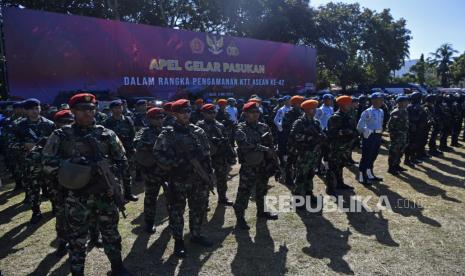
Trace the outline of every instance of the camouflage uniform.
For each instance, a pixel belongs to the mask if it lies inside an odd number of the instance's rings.
[[[71,273],[78,275],[83,275],[89,229],[92,217],[94,218],[102,235],[104,250],[112,264],[112,268],[122,265],[121,250],[121,238],[118,231],[119,211],[112,197],[108,196],[108,185],[100,174],[95,173],[88,184],[84,188],[77,190],[68,190],[65,199],[65,215],[69,230]],[[114,166],[113,171],[122,171],[128,166],[123,145],[114,132],[99,125],[92,125],[86,129],[74,124],[54,131],[48,140],[43,151],[45,168],[49,173],[56,174],[62,161],[67,160],[78,160],[88,165],[96,154],[90,146],[87,137],[95,138],[98,142],[98,147]]]
[[[282,131],[283,139],[283,144],[286,145],[285,148],[287,148],[287,145],[289,137],[293,124],[303,113],[300,109],[293,107],[284,115],[282,122],[283,133]],[[287,160],[285,164],[285,181],[288,186],[292,186],[294,185],[293,181],[295,174],[294,168],[296,156],[290,153],[286,152],[283,154],[287,156]]]
[[[142,128],[147,127],[148,125],[145,112],[137,112],[133,113],[132,117],[134,124],[135,130],[138,131]]]
[[[148,166],[140,164],[142,178],[144,179],[145,185],[144,212],[146,225],[153,225],[155,220],[158,194],[162,185],[166,180],[166,172],[155,164]],[[162,130],[150,125],[138,131],[135,138],[134,143],[136,150],[136,154],[143,152],[153,154],[153,150],[155,142]]]
[[[171,115],[167,114],[163,122],[163,126],[173,126],[175,122],[175,117]]]
[[[343,178],[343,167],[349,162],[352,149],[353,140],[357,138],[358,134],[356,128],[351,120],[352,120],[348,113],[341,112],[341,110],[337,110],[328,120],[328,129],[327,133],[328,137],[328,162],[329,168],[326,174],[327,190],[330,193],[334,193],[335,188],[339,188],[344,185]]]
[[[124,147],[128,161],[129,165],[122,175],[123,179],[124,190],[125,196],[131,195],[132,181],[131,173],[134,168],[133,156],[134,150],[134,146],[135,130],[134,123],[131,118],[123,115],[121,119],[116,119],[112,117],[107,118],[103,123],[103,126],[115,132],[118,137],[121,141]]]
[[[105,113],[98,111],[97,111],[95,115],[95,119],[97,124],[103,124],[103,123],[108,117]]]
[[[186,126],[174,121],[173,125],[164,128],[155,143],[154,150],[155,159],[158,165],[166,170],[169,177],[169,187],[168,192],[170,229],[175,240],[182,240],[183,236],[184,220],[183,216],[185,211],[186,201],[189,205],[189,227],[193,237],[200,237],[201,233],[201,227],[206,210],[206,203],[208,199],[208,193],[209,187],[194,171],[193,167],[189,160],[196,159],[204,166],[207,173],[212,173],[209,144],[208,139],[203,129],[193,124]]]
[[[54,123],[44,117],[40,116],[38,121],[34,122],[26,118],[24,118],[17,122],[12,133],[13,135],[9,140],[11,148],[21,152],[21,159],[25,160],[24,165],[24,186],[27,197],[34,213],[40,213],[40,191],[42,187],[44,193],[47,193],[46,184],[45,180],[41,172],[41,154],[42,146],[37,146],[29,151],[25,148],[25,143],[34,143],[32,144],[44,143],[40,140],[46,139],[52,132],[55,128]]]
[[[267,125],[259,122],[254,124],[242,122],[238,124],[235,136],[236,142],[238,146],[238,151],[239,163],[241,164],[239,185],[234,208],[237,215],[243,217],[244,213],[248,206],[249,198],[254,187],[255,189],[255,200],[257,207],[257,214],[264,213],[264,198],[267,193],[267,185],[269,177],[267,170],[266,155],[269,150],[269,146],[264,146],[265,142],[262,137],[265,133],[270,133],[270,129]]]
[[[390,119],[388,123],[388,128],[390,136],[389,157],[388,159],[389,169],[393,170],[397,170],[400,165],[401,158],[404,153],[408,143],[409,127],[409,119],[407,110],[397,108],[392,111],[390,115]]]
[[[303,196],[312,194],[313,186],[313,178],[315,173],[315,169],[318,163],[321,153],[321,144],[324,138],[324,134],[321,128],[319,121],[314,119],[309,119],[305,114],[295,122],[290,133],[289,152],[295,156],[296,156],[295,162],[296,166],[295,187],[294,194]]]
[[[228,160],[233,154],[233,150],[230,145],[226,130],[223,124],[222,124],[216,120],[209,121],[205,120],[201,120],[196,124],[204,130],[209,140],[210,144],[210,148],[212,163],[217,182],[217,187],[218,197],[219,201],[224,202],[226,199],[228,166],[229,168]]]
[[[13,138],[14,132],[15,124],[24,117],[18,116],[13,114],[13,115],[7,118],[2,122],[1,141],[2,151],[5,155],[5,164],[7,168],[12,175],[16,184],[15,189],[19,189],[23,187],[23,172],[22,165],[24,162],[21,157],[21,151],[9,147],[9,139]]]

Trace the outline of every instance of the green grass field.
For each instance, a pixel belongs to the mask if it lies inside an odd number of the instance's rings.
[[[190,243],[186,237],[189,256],[185,259],[178,259],[172,256],[174,242],[170,237],[164,197],[160,196],[157,220],[157,233],[150,236],[143,231],[143,187],[140,182],[135,186],[141,200],[127,205],[127,219],[121,219],[119,227],[123,240],[123,253],[125,265],[136,275],[331,275],[335,274],[384,275],[416,274],[421,275],[465,275],[465,149],[457,149],[438,158],[434,157],[396,177],[387,174],[387,145],[383,145],[374,171],[385,180],[367,189],[354,180],[355,167],[344,169],[345,182],[355,187],[354,194],[362,196],[372,196],[369,206],[375,205],[380,196],[387,196],[393,211],[365,212],[282,213],[279,220],[266,222],[255,218],[255,204],[251,201],[245,217],[252,228],[249,232],[235,229],[235,218],[232,208],[217,207],[215,195],[210,197],[210,211],[203,232],[214,241],[215,247],[204,249]],[[24,194],[12,194],[13,185],[9,184],[0,188],[0,269],[4,275],[66,275],[69,271],[67,257],[55,258],[55,222],[52,216],[50,202],[42,202],[44,220],[34,227],[28,224],[32,212],[22,202]],[[94,248],[87,256],[86,275],[106,275],[111,267],[102,249]],[[228,194],[231,199],[235,198],[239,178],[237,165],[232,170]],[[270,195],[289,195],[289,189],[270,178]],[[315,177],[315,190],[316,194],[324,194],[324,186],[320,178]],[[359,160],[359,153],[354,153],[354,159]],[[188,233],[187,223],[184,232]]]

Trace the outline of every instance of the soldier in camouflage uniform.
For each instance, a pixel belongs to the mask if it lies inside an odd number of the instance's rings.
[[[442,155],[442,154],[443,153],[438,150],[436,141],[441,131],[443,124],[441,120],[442,114],[440,106],[442,105],[442,97],[438,96],[433,96],[434,100],[433,104],[431,105],[427,105],[425,106],[433,116],[433,123],[431,135],[428,144],[429,149],[428,153],[433,156],[437,156]]]
[[[409,100],[408,96],[398,96],[396,100],[397,104],[397,108],[392,111],[390,115],[390,119],[388,123],[388,128],[390,136],[390,141],[388,162],[389,166],[388,173],[395,175],[402,171],[406,170],[400,166],[401,158],[404,153],[408,143],[409,127],[409,119],[407,110],[408,100]]]
[[[230,138],[233,134],[235,129],[235,124],[228,114],[225,109],[227,104],[227,100],[223,99],[219,99],[217,102],[218,106],[217,114],[215,119],[222,124],[225,128],[225,135]]]
[[[326,173],[326,183],[327,187],[326,192],[330,195],[335,195],[337,189],[353,189],[352,187],[345,184],[343,180],[343,167],[347,164],[351,154],[353,141],[358,135],[355,127],[351,122],[351,118],[349,115],[350,107],[351,109],[352,100],[350,96],[341,96],[336,99],[337,106],[338,105],[340,109],[330,117],[328,121],[327,139],[328,147],[328,164],[329,168]]]
[[[175,118],[171,110],[172,104],[172,102],[167,102],[163,104],[163,108],[166,116],[163,122],[163,126],[172,126],[175,122],[176,119]]]
[[[191,123],[195,124],[199,121],[203,119],[203,117],[201,109],[204,104],[204,103],[203,99],[199,98],[201,99],[196,99],[194,103],[194,108],[190,117],[190,119]]]
[[[40,210],[40,195],[41,188],[44,195],[48,197],[48,191],[46,187],[46,182],[41,171],[41,150],[46,138],[50,135],[55,128],[53,122],[40,115],[41,108],[39,100],[33,99],[24,100],[23,107],[25,110],[27,117],[20,120],[16,123],[9,140],[10,148],[15,149],[22,152],[22,159],[25,160],[25,171],[24,180],[26,196],[29,200],[33,214],[30,222],[33,224],[39,222],[42,217]]]
[[[157,205],[157,200],[160,188],[166,180],[166,172],[156,165],[153,155],[153,150],[155,142],[162,130],[163,120],[165,116],[163,109],[154,107],[148,110],[146,115],[148,124],[148,127],[145,127],[138,131],[135,138],[134,143],[136,151],[135,158],[141,169],[141,173],[145,183],[144,213],[145,217],[145,230],[150,234],[155,233],[156,229],[154,224],[155,220]]]
[[[114,131],[122,142],[125,149],[126,155],[128,159],[129,166],[127,170],[123,172],[123,176],[124,192],[126,200],[131,201],[137,201],[138,197],[132,194],[132,178],[131,173],[134,169],[133,157],[134,151],[134,145],[135,129],[134,124],[131,118],[123,115],[123,104],[121,100],[115,100],[110,103],[110,107],[112,114],[112,116],[108,118],[103,122],[103,126]]]
[[[461,132],[462,128],[462,123],[463,119],[462,114],[462,106],[460,94],[454,94],[452,98],[453,98],[453,102],[451,106],[451,111],[453,119],[451,133],[451,144],[449,144],[453,147],[461,147],[461,145],[458,141],[460,132]]]
[[[404,164],[408,166],[413,167],[417,164],[422,162],[417,158],[421,157],[419,155],[420,148],[424,134],[426,130],[428,121],[427,114],[421,106],[421,95],[419,92],[415,92],[410,95],[410,100],[411,102],[407,108],[409,115],[409,138],[407,147],[405,153]]]
[[[321,128],[319,121],[315,120],[314,118],[318,105],[318,101],[314,100],[307,100],[302,103],[301,107],[305,114],[296,120],[290,133],[290,139],[289,150],[296,158],[296,173],[294,194],[300,196],[309,196],[314,200],[313,189],[313,178],[315,174],[315,170],[318,164],[319,158],[321,154],[321,144],[325,136]]]
[[[170,227],[172,235],[175,240],[174,254],[179,257],[186,257],[186,252],[183,239],[184,218],[183,218],[187,202],[189,205],[189,226],[191,233],[191,242],[209,247],[213,244],[205,237],[201,235],[201,228],[206,212],[209,188],[213,184],[214,178],[211,164],[209,142],[204,130],[196,125],[190,124],[189,119],[191,108],[188,100],[182,99],[173,103],[171,107],[173,114],[176,119],[172,126],[164,128],[155,143],[154,150],[155,160],[160,167],[165,169],[169,176],[168,193],[168,204]],[[210,184],[202,177],[206,175]]]
[[[425,103],[424,103],[422,107],[427,117],[427,124],[425,129],[422,134],[421,138],[421,142],[419,152],[419,157],[422,158],[426,158],[430,157],[430,155],[426,153],[426,145],[428,144],[428,140],[430,131],[433,127],[435,125],[434,110],[434,105],[435,99],[434,95],[427,95],[424,100]]]
[[[197,121],[197,125],[205,131],[210,143],[210,150],[213,167],[216,179],[218,196],[218,203],[223,205],[232,206],[232,202],[226,197],[227,187],[227,175],[229,166],[228,161],[231,155],[233,155],[233,150],[229,141],[229,137],[223,124],[215,120],[215,106],[212,104],[206,104],[201,109],[204,120]]]
[[[147,105],[147,101],[145,100],[138,100],[136,103],[136,109],[133,115],[133,119],[135,130],[138,131],[142,128],[147,126],[148,125],[146,117]]]
[[[290,132],[295,121],[303,114],[300,106],[304,99],[302,96],[294,96],[290,98],[291,109],[285,113],[282,120],[282,126],[283,146],[287,146]],[[295,173],[294,170],[295,160],[296,156],[293,155],[286,151],[286,156],[283,158],[285,161],[284,167],[285,171],[285,177],[284,175],[286,185],[290,187],[294,187],[294,177]]]
[[[84,275],[84,269],[90,220],[91,215],[95,217],[103,239],[104,250],[111,263],[112,275],[131,275],[122,264],[121,247],[121,237],[118,231],[119,211],[114,198],[114,193],[110,191],[108,184],[100,173],[95,171],[93,166],[89,165],[95,160],[97,154],[89,141],[96,141],[97,147],[104,157],[114,166],[113,171],[122,171],[128,166],[123,145],[114,132],[100,125],[96,125],[94,118],[96,110],[94,94],[82,93],[74,96],[70,99],[69,104],[75,117],[75,123],[70,126],[65,126],[60,129],[55,130],[48,140],[43,151],[44,159],[44,168],[51,174],[57,174],[64,161],[91,167],[94,173],[90,172],[90,180],[79,188],[75,189],[68,188],[65,200],[65,216],[68,223],[70,251],[69,255],[72,275]],[[66,186],[63,182],[59,184]]]
[[[97,107],[95,117],[94,117],[97,124],[101,124],[109,117],[106,114],[100,111],[99,112],[98,105],[98,101],[96,104]]]
[[[255,188],[255,200],[257,207],[257,217],[276,220],[279,217],[275,214],[265,211],[264,198],[267,193],[267,186],[270,174],[267,171],[267,157],[274,154],[274,150],[270,144],[266,142],[266,136],[271,136],[271,129],[265,124],[258,122],[260,114],[257,103],[253,102],[248,102],[243,107],[243,114],[245,118],[245,122],[239,123],[235,134],[236,142],[238,146],[238,155],[241,166],[240,171],[240,177],[237,195],[234,207],[237,220],[237,227],[247,230],[250,229],[244,217],[244,213],[247,208],[252,189]]]
[[[5,164],[7,168],[12,175],[15,182],[15,186],[14,190],[17,191],[21,190],[23,187],[23,171],[21,165],[25,163],[20,157],[22,156],[20,151],[13,149],[8,146],[8,140],[14,135],[13,132],[16,122],[24,116],[24,110],[22,106],[22,102],[14,102],[12,108],[13,106],[13,114],[9,117],[2,121],[1,144],[2,148],[5,155]]]
[[[440,137],[440,144],[439,149],[444,152],[448,152],[452,151],[452,148],[447,145],[447,140],[452,131],[453,117],[451,109],[453,104],[453,98],[449,95],[444,95],[443,97],[442,104],[437,107],[440,108],[441,113],[441,117],[440,121],[442,122],[442,125]]]

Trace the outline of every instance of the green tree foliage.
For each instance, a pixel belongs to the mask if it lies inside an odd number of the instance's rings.
[[[422,85],[425,84],[425,80],[427,67],[428,66],[424,59],[424,55],[422,53],[421,56],[418,62],[410,68],[410,71],[414,73],[415,75],[415,81]]]
[[[455,59],[450,68],[452,77],[452,79],[455,85],[458,85],[461,81],[465,81],[465,53],[463,53],[463,54],[456,58]]]
[[[438,48],[435,52],[429,54],[432,56],[429,60],[430,63],[435,66],[437,75],[440,79],[440,83],[442,87],[449,87],[451,78],[450,71],[450,67],[453,62],[452,56],[458,52],[453,48],[451,44],[445,43]]]

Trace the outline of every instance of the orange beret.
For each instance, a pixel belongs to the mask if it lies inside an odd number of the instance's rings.
[[[258,109],[258,106],[256,102],[252,102],[248,101],[250,102],[245,103],[242,110],[245,112],[247,112],[253,109]]]
[[[172,112],[178,112],[185,108],[191,107],[190,106],[190,102],[188,100],[184,99],[180,99],[174,102],[173,103],[171,109]]]
[[[166,111],[171,112],[172,110],[171,111],[172,106],[172,102],[167,102],[163,104],[163,109]]]
[[[290,102],[291,105],[299,105],[304,101],[304,97],[302,96],[296,96],[298,95],[291,97]]]
[[[344,95],[342,96],[340,96],[336,98],[336,101],[337,105],[342,106],[346,105],[350,105],[352,102],[352,98],[350,96]]]
[[[149,119],[154,119],[158,117],[160,115],[164,114],[164,109],[156,107],[152,107],[154,108],[150,108],[146,113],[146,117]]]
[[[70,121],[74,120],[74,116],[73,115],[69,109],[65,109],[60,111],[59,111],[55,113],[54,118],[53,116],[54,121]]]
[[[203,105],[204,101],[203,99],[199,98],[200,99],[196,99],[194,103],[197,105]]]
[[[225,106],[227,104],[227,100],[225,99],[219,99],[218,101],[217,99],[217,104],[220,106]]]
[[[317,100],[307,100],[302,103],[301,104],[300,106],[304,111],[317,108],[319,103]]]
[[[71,97],[69,101],[69,105],[72,109],[75,105],[80,104],[96,104],[96,98],[93,94],[87,93],[79,93],[81,94],[77,94]]]
[[[212,104],[206,104],[202,106],[201,111],[208,111],[215,110],[215,106]]]
[[[262,102],[260,98],[259,98],[253,97],[255,98],[251,98],[247,101],[250,102],[261,103]]]

